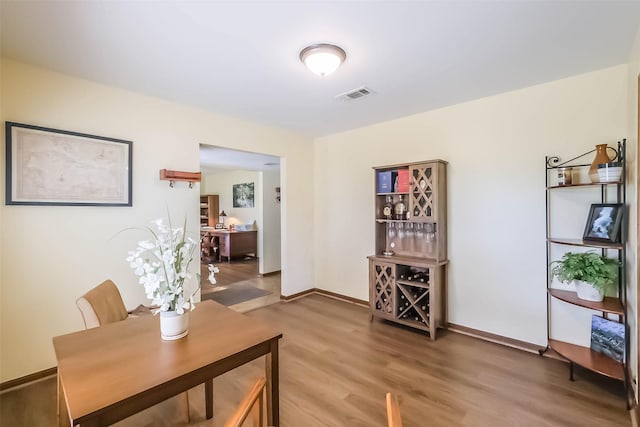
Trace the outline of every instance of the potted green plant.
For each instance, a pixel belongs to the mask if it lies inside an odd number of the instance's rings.
[[[568,252],[563,255],[562,259],[553,262],[552,274],[561,282],[566,283],[575,282],[577,296],[582,299],[596,302],[603,301],[604,297],[608,290],[612,288],[616,282],[618,271],[618,260],[603,256],[593,251],[588,252],[576,253]]]

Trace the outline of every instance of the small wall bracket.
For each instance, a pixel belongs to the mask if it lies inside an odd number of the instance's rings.
[[[172,189],[175,185],[175,181],[184,181],[189,182],[189,188],[193,188],[193,184],[196,182],[201,182],[201,172],[190,172],[176,171],[164,169],[160,169],[160,180],[169,180],[169,185]]]

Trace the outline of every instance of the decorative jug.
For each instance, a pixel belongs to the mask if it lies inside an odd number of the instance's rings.
[[[604,164],[609,163],[611,160],[607,154],[607,144],[597,144],[596,147],[596,154],[594,159],[590,167],[589,172],[589,176],[592,182],[595,183],[600,182],[598,171],[598,164]]]

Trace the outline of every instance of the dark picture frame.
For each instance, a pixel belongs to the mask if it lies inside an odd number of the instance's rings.
[[[611,243],[616,243],[620,241],[620,232],[624,207],[622,204],[616,204],[611,203],[607,204],[592,204],[590,208],[588,217],[583,236],[584,241],[602,242]]]
[[[6,170],[5,205],[103,206],[132,206],[132,142],[124,140],[6,121],[5,125],[6,147]]]
[[[240,184],[233,184],[233,208],[254,208],[254,183],[244,183]]]

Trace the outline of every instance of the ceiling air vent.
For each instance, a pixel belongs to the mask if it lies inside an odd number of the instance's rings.
[[[337,94],[336,98],[341,100],[348,101],[359,99],[374,93],[371,89],[364,86],[338,95]]]

